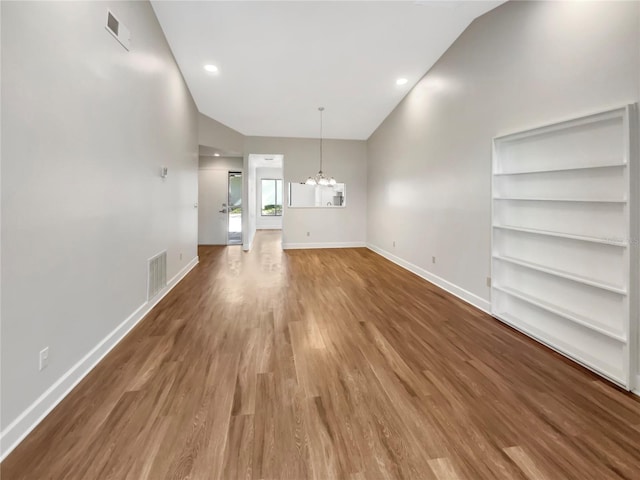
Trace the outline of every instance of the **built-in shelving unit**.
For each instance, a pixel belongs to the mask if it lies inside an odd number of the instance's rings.
[[[494,316],[629,389],[633,368],[631,359],[637,318],[635,305],[637,249],[637,237],[635,175],[635,159],[631,158],[631,124],[635,106],[621,108],[495,138],[494,142],[492,196],[492,310]]]

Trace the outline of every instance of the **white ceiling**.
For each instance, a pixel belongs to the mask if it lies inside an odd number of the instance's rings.
[[[499,5],[503,1],[483,1],[295,2],[263,1],[259,2],[177,1],[152,0],[152,4],[174,54],[200,111],[246,135],[264,136],[317,137],[319,133],[319,106],[324,106],[324,137],[331,138],[367,139],[410,89],[430,68],[474,18]],[[206,64],[214,64],[220,69],[217,74],[206,73],[202,66]],[[409,80],[403,87],[394,83],[399,76]]]

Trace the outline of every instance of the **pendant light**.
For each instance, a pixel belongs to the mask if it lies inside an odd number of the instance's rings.
[[[305,184],[309,185],[332,186],[336,185],[336,181],[334,177],[328,178],[324,175],[322,170],[323,156],[323,115],[324,107],[319,107],[318,109],[320,113],[320,166],[319,171],[314,177],[310,177],[306,180]]]

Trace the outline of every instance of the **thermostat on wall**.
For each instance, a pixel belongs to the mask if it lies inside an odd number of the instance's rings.
[[[130,50],[130,44],[131,38],[129,29],[125,26],[114,16],[112,12],[108,11],[107,22],[105,27],[108,32],[112,34],[117,41],[128,51]]]

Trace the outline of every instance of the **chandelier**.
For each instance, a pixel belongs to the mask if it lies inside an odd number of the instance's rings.
[[[322,170],[323,156],[323,115],[324,107],[319,107],[318,109],[320,113],[320,167],[318,172],[315,176],[311,177],[311,176],[306,180],[305,184],[309,185],[332,186],[337,184],[336,180],[332,177],[329,178],[325,176]]]

